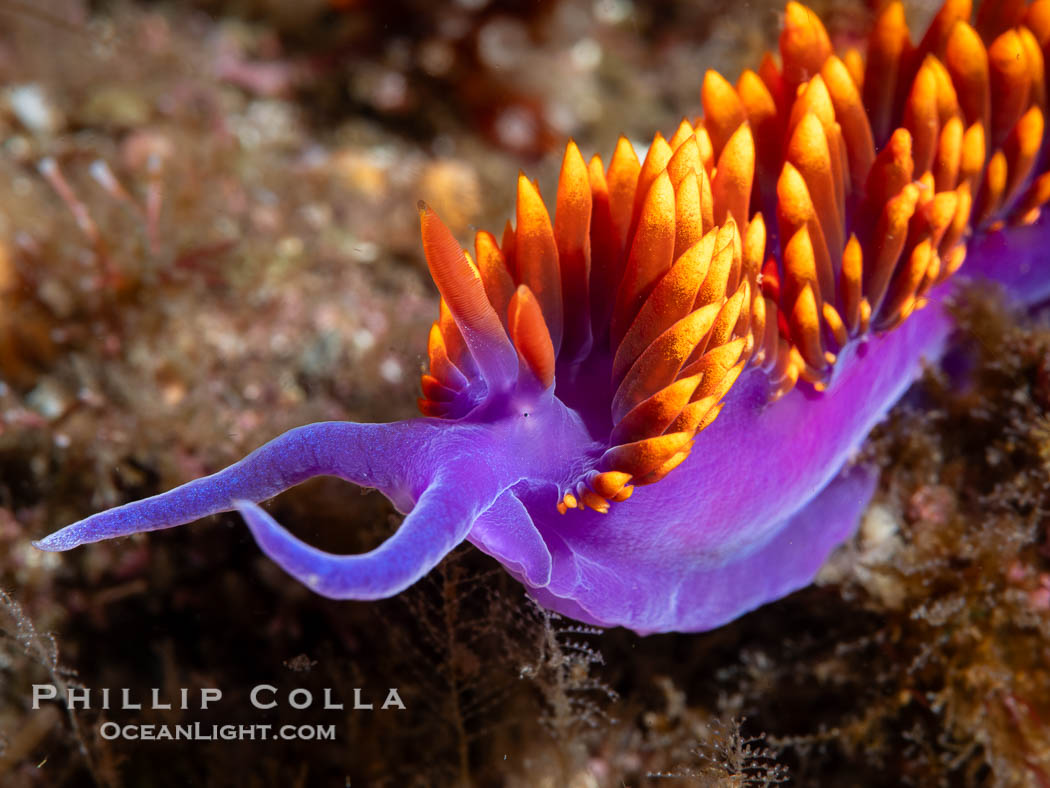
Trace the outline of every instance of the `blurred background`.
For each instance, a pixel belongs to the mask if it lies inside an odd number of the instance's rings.
[[[959,392],[933,369],[864,449],[884,469],[880,494],[855,540],[839,552],[816,585],[709,634],[648,636],[583,629],[538,610],[492,560],[466,547],[406,594],[376,604],[333,602],[313,595],[265,560],[235,515],[63,554],[38,553],[29,541],[88,514],[219,469],[286,429],[316,420],[384,421],[412,417],[437,297],[420,250],[416,201],[428,200],[464,244],[476,228],[498,232],[512,212],[518,170],[536,178],[549,201],[567,138],[607,158],[622,133],[643,153],[652,135],[699,113],[699,87],[706,68],[734,78],[777,44],[781,2],[582,0],[247,0],[150,3],[0,0],[0,589],[0,784],[14,786],[414,786],[885,785],[1050,785],[1050,551],[1047,546],[1050,432],[1050,332],[988,293],[964,293],[957,308],[974,385]],[[296,534],[332,552],[364,552],[397,528],[399,518],[383,497],[323,478],[283,494],[268,508]],[[100,736],[103,724],[334,723],[334,741],[134,742]],[[31,709],[32,684],[128,689],[138,699],[220,687],[224,701],[206,710]],[[862,44],[876,8],[859,0],[814,2],[839,48]],[[254,709],[248,693],[261,682],[289,691],[329,689],[348,709]],[[351,711],[355,688],[378,703],[396,686],[407,710]],[[923,29],[936,3],[906,3],[913,30]]]

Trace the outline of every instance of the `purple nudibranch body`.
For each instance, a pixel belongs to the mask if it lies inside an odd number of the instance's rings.
[[[1038,168],[1013,151],[994,111],[988,132],[1004,146],[1009,189],[990,194],[979,177],[912,171],[912,135],[919,160],[923,129],[858,129],[861,86],[855,84],[797,4],[790,3],[782,46],[784,72],[762,72],[777,114],[758,118],[747,100],[761,83],[740,83],[746,118],[726,127],[727,110],[707,105],[722,84],[705,79],[706,125],[684,123],[669,145],[659,135],[641,166],[621,145],[608,172],[584,164],[572,144],[566,155],[553,227],[533,185],[519,181],[518,227],[504,236],[502,250],[479,234],[477,262],[465,255],[429,209],[422,210],[424,248],[442,299],[442,317],[432,334],[423,418],[388,424],[316,423],[288,431],[225,470],[156,496],[93,515],[33,543],[50,552],[128,534],[168,528],[236,508],[265,554],[313,591],[339,600],[391,597],[420,579],[465,539],[497,559],[542,605],[591,624],[628,627],[640,633],[707,630],[810,583],[831,550],[852,534],[875,488],[874,471],[851,462],[866,436],[922,371],[943,354],[953,329],[945,303],[959,282],[942,271],[1001,283],[1011,298],[1029,306],[1050,297],[1050,222],[1021,190]],[[257,504],[313,476],[331,475],[382,492],[407,517],[385,544],[363,555],[330,555],[298,540]],[[772,123],[792,142],[770,174],[768,146],[751,136]],[[836,149],[824,194],[813,183],[823,176],[799,150]],[[676,276],[695,285],[680,316],[659,314],[681,289],[662,286]],[[952,216],[963,216],[959,232],[930,269],[935,252]],[[910,119],[889,90],[886,112],[868,115]],[[681,337],[695,329],[708,308],[710,322],[683,351]],[[682,398],[675,413],[664,415],[671,393]],[[693,163],[678,161],[689,144],[697,148]],[[711,406],[690,422],[687,406]],[[721,262],[721,281],[712,293],[711,276]],[[1023,207],[1027,223],[1006,223]],[[792,74],[822,74],[806,82]]]
[[[415,583],[465,538],[503,563],[541,604],[579,620],[603,626],[623,625],[641,633],[708,630],[808,584],[833,548],[849,537],[875,488],[870,469],[845,466],[870,430],[918,376],[922,361],[939,358],[952,327],[943,307],[946,290],[894,332],[851,345],[826,392],[797,388],[774,403],[767,403],[767,381],[758,369],[751,370],[732,388],[721,416],[699,436],[688,459],[661,484],[644,487],[605,514],[589,510],[560,516],[554,507],[560,482],[574,475],[573,462],[595,448],[578,416],[553,396],[503,405],[452,423],[428,417],[390,424],[318,423],[289,431],[225,470],[154,497],[93,515],[34,543],[43,550],[63,550],[117,536],[171,527],[237,508],[262,549],[284,569],[318,593],[340,599],[375,599],[393,595]],[[317,475],[332,475],[380,491],[408,516],[388,542],[364,555],[334,556],[298,541],[255,503]],[[977,240],[964,272],[1001,279],[1016,297],[1030,303],[1050,297],[1050,221]]]

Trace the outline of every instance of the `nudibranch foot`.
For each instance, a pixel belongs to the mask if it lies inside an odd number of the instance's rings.
[[[723,625],[744,613],[809,585],[833,549],[850,537],[870,500],[878,476],[873,468],[859,465],[844,470],[801,510],[772,528],[767,539],[730,563],[681,572],[670,559],[659,567],[638,566],[631,570],[632,601],[641,601],[642,605],[624,605],[623,575],[612,572],[586,572],[591,592],[562,598],[547,588],[537,588],[511,566],[507,569],[530,588],[530,594],[542,605],[578,620],[598,626],[626,626],[641,634],[671,631],[704,631]]]
[[[552,556],[543,537],[537,528],[524,504],[512,490],[507,490],[474,523],[468,538],[473,544],[505,565],[531,588],[542,588],[549,584],[552,573]]]
[[[1024,226],[1005,228],[982,235],[970,245],[968,260],[960,275],[970,279],[991,281],[1002,287],[1009,297],[1025,305],[1037,305],[1050,301],[1050,211],[1044,211],[1035,222]]]

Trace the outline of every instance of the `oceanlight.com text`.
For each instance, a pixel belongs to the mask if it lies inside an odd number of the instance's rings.
[[[158,741],[179,740],[208,741],[274,740],[335,741],[335,725],[329,724],[278,725],[266,724],[204,724],[198,723],[171,725],[165,724],[119,724],[115,722],[105,722],[99,725],[99,735],[106,740]]]

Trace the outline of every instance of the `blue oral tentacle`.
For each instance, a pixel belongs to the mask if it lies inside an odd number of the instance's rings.
[[[436,427],[427,419],[389,424],[360,424],[348,422],[321,422],[290,430],[267,443],[238,462],[210,476],[187,483],[164,493],[90,516],[33,543],[38,548],[50,551],[68,550],[79,545],[130,534],[170,528],[235,508],[235,501],[260,502],[315,476],[330,475],[382,491],[402,511],[408,510],[427,484],[426,474],[420,467],[420,458]]]
[[[342,555],[329,553],[312,546],[295,537],[259,506],[251,501],[236,501],[235,506],[244,518],[260,548],[289,574],[319,594],[334,599],[372,600],[389,597],[407,588],[433,569],[449,552],[464,540],[480,514],[490,507],[500,492],[497,484],[482,484],[476,478],[466,491],[452,472],[439,472],[437,478],[424,492],[397,531],[378,547],[364,554]]]

